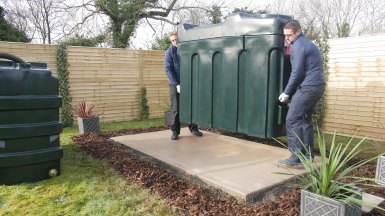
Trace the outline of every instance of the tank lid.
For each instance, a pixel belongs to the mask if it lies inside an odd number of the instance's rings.
[[[257,35],[274,34],[282,34],[282,27],[287,21],[292,19],[292,17],[287,15],[275,14],[261,14],[253,15],[246,13],[241,12],[232,14],[226,17],[225,21],[223,23],[215,24],[204,26],[200,26],[189,24],[178,24],[178,41],[180,42],[213,38],[232,36]]]

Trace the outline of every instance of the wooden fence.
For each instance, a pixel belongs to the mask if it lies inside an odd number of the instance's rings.
[[[137,119],[140,112],[140,90],[142,86],[146,87],[148,103],[150,110],[150,117],[159,117],[163,115],[162,98],[167,99],[168,91],[167,79],[163,67],[163,62],[164,52],[160,51],[152,51],[121,49],[91,48],[77,47],[69,47],[68,52],[69,71],[70,92],[73,98],[73,105],[84,99],[93,103],[100,114],[101,121],[117,121]]]
[[[74,106],[83,99],[93,103],[101,115],[101,122],[132,120],[138,118],[140,110],[140,90],[142,86],[146,87],[148,103],[150,110],[150,117],[162,117],[169,98],[168,84],[163,65],[164,52],[160,51],[75,47],[68,47],[68,53],[70,90]],[[326,100],[327,108],[324,126],[324,130],[330,132],[335,131],[339,133],[349,135],[353,134],[358,130],[358,135],[381,139],[385,139],[385,34],[378,35],[346,38],[329,40],[330,49],[329,56],[329,74],[326,92]],[[56,45],[46,45],[0,42],[0,51],[12,53],[28,61],[46,62],[51,71],[56,74]]]
[[[100,113],[100,120],[104,122],[132,120],[139,118],[140,108],[140,90],[142,86],[146,87],[148,103],[150,110],[150,118],[163,116],[163,112],[166,108],[169,94],[167,78],[165,74],[163,65],[164,55],[164,51],[155,51],[120,49],[94,48],[84,47],[75,47],[69,46],[68,51],[70,93],[72,97],[72,103],[74,108],[83,99],[95,105],[95,109]],[[47,63],[49,68],[53,74],[57,74],[56,53],[57,45],[42,45],[22,43],[18,43],[0,42],[0,51],[10,53],[18,56],[26,61],[43,62]]]
[[[331,48],[329,54],[329,74],[326,92],[327,109],[324,127],[325,131],[334,131],[345,134],[353,134],[358,130],[358,135],[371,137],[381,139],[385,139],[385,34],[378,35],[355,37],[328,40]]]

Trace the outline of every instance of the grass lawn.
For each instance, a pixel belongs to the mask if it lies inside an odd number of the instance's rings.
[[[357,158],[362,160],[364,159],[371,158],[380,154],[384,154],[385,152],[385,140],[375,140],[365,139],[363,143],[360,147],[360,152],[357,156]],[[349,142],[351,138],[352,137],[342,136],[336,135],[336,142],[334,143],[341,143],[345,144]],[[332,143],[332,138],[333,138],[332,134],[328,134],[326,135],[325,136],[325,140],[326,142],[329,146],[330,148],[330,143]],[[351,147],[353,147],[364,138],[354,138],[352,141]],[[373,161],[374,164],[378,161]],[[314,144],[317,145],[317,143]]]
[[[24,215],[105,215],[174,215],[167,207],[164,200],[151,193],[147,190],[136,185],[129,183],[104,163],[96,160],[81,152],[77,145],[70,138],[78,133],[77,127],[73,127],[64,129],[60,136],[61,140],[61,145],[64,150],[64,156],[61,162],[61,168],[62,174],[54,178],[34,183],[28,183],[12,186],[0,186],[0,215],[13,215],[17,216]],[[102,124],[102,130],[117,130],[123,128],[136,128],[156,126],[163,124],[163,118],[144,121],[137,121],[113,123]]]

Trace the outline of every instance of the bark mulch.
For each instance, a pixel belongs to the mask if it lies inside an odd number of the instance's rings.
[[[245,203],[233,197],[215,189],[195,183],[187,178],[179,176],[149,160],[144,159],[123,145],[119,145],[109,140],[109,138],[117,136],[144,133],[168,129],[162,126],[144,129],[128,129],[112,132],[102,132],[98,134],[92,133],[84,134],[73,137],[73,140],[79,144],[81,149],[89,154],[96,159],[105,161],[121,175],[129,181],[150,189],[152,193],[159,195],[165,198],[170,209],[182,215],[211,215],[215,216],[234,215],[278,216],[285,215],[295,216],[300,214],[300,189],[292,189],[279,195],[268,197],[265,201],[257,203]],[[375,165],[366,165],[355,172],[360,176],[374,177],[376,169]],[[271,140],[266,140],[228,133],[227,135],[231,135],[250,140],[269,144],[278,145]],[[385,192],[384,188],[378,188],[369,192],[380,197],[385,197]],[[385,215],[377,210],[362,215]],[[214,132],[222,133],[222,132],[209,129]],[[385,202],[381,205],[385,208]]]

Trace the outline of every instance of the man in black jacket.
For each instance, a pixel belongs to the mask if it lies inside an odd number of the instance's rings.
[[[180,62],[179,57],[177,54],[177,33],[172,31],[169,38],[172,45],[166,50],[165,55],[165,69],[169,82],[170,93],[171,109],[172,118],[171,119],[172,125],[171,127],[172,133],[171,140],[177,140],[180,133],[179,107],[180,82]],[[189,129],[192,134],[199,137],[204,134],[198,130],[198,126],[195,124],[190,124]]]

